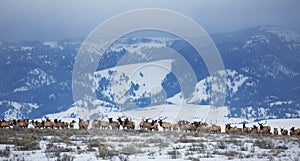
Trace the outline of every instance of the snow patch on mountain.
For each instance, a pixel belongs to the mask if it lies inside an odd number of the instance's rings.
[[[0,101],[0,106],[4,106],[9,107],[8,110],[5,111],[3,115],[3,117],[5,120],[9,120],[16,119],[26,118],[27,114],[28,114],[34,110],[39,108],[40,106],[36,103],[23,103],[11,101],[3,100],[5,101]]]
[[[45,46],[48,46],[53,49],[56,48],[61,49],[59,50],[63,50],[63,47],[60,45],[59,45],[57,41],[46,41],[48,42],[43,42],[44,47]]]
[[[225,73],[225,78],[226,78],[225,82],[226,86],[226,92],[227,96],[232,96],[236,93],[238,92],[239,88],[245,84],[245,85],[252,86],[254,82],[251,82],[249,77],[245,76],[246,75],[241,74],[234,70],[227,69],[224,71],[219,71],[219,74],[224,75]],[[190,99],[186,100],[188,104],[189,103],[194,103],[199,104],[199,103],[208,101],[210,99],[212,90],[216,91],[216,89],[212,89],[215,87],[212,84],[213,79],[217,79],[213,76],[210,76],[202,80],[197,83],[194,91],[192,94]],[[250,80],[250,84],[246,84],[246,82],[249,82]]]
[[[105,96],[111,101],[113,101],[119,104],[123,104],[130,99],[137,99],[141,98],[150,97],[162,91],[163,89],[161,85],[163,80],[170,71],[166,69],[171,69],[172,60],[165,59],[163,60],[145,63],[132,64],[119,66],[99,71],[89,75],[89,79],[94,83],[93,90],[94,92],[98,91]]]
[[[48,74],[43,70],[39,68],[37,68],[28,72],[28,75],[25,82],[24,82],[23,86],[19,87],[15,89],[14,88],[14,92],[22,92],[27,91],[31,89],[35,89],[44,86],[48,86],[56,82],[56,81],[53,75]]]

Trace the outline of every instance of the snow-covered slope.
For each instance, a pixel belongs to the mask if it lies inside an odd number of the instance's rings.
[[[100,103],[95,103],[87,98],[83,98],[81,105],[91,105],[92,110],[99,106],[114,111],[120,111],[151,107],[167,104],[177,105],[182,103],[186,104],[205,105],[211,104],[211,87],[210,83],[213,78],[209,74],[205,64],[200,56],[188,42],[177,38],[138,38],[126,37],[118,40],[108,49],[99,62],[96,73],[89,75],[94,84],[93,88]],[[254,119],[258,120],[272,118],[294,118],[300,116],[300,100],[299,96],[300,90],[300,65],[299,34],[289,31],[277,26],[259,26],[238,31],[211,35],[222,57],[225,66],[226,82],[226,96],[224,104],[229,109],[228,116],[249,120]],[[79,102],[73,102],[72,91],[72,74],[74,61],[82,40],[66,40],[62,41],[44,42],[35,41],[13,42],[0,42],[0,73],[3,77],[0,82],[0,118],[38,118],[48,114],[58,113],[69,109]],[[182,79],[190,74],[195,74],[196,81],[194,85],[186,81],[189,86],[188,94],[181,92]],[[178,57],[162,52],[167,47],[177,52]],[[186,62],[191,68],[190,72],[182,69],[188,65],[181,63]],[[177,70],[177,75],[173,73]]]

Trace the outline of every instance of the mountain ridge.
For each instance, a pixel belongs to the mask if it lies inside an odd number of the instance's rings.
[[[222,56],[226,71],[232,74],[227,80],[227,85],[232,85],[225,100],[225,106],[230,107],[229,117],[252,118],[256,119],[279,118],[300,118],[300,86],[298,82],[300,82],[300,35],[276,26],[261,26],[228,33],[211,34],[211,36]],[[0,81],[0,118],[6,118],[12,116],[22,118],[35,118],[54,113],[65,111],[74,105],[72,94],[72,73],[74,61],[82,41],[69,39],[55,42],[28,41],[24,42],[0,42],[0,73],[5,78]],[[130,63],[141,62],[150,62],[173,57],[168,55],[158,56],[154,53],[161,47],[169,47],[181,54],[190,65],[196,75],[197,83],[202,82],[202,84],[198,89],[199,94],[204,92],[209,93],[208,84],[209,75],[204,62],[188,43],[178,38],[154,38],[122,38],[114,43],[99,62],[98,70],[108,69],[120,63],[125,54]],[[175,99],[180,95],[179,81],[173,73],[169,71],[162,80],[161,87],[157,88],[159,92],[148,97],[150,93],[136,97],[129,94],[130,101],[127,105],[140,107],[165,103],[176,103]],[[206,99],[189,101],[194,104],[210,104],[209,95]],[[103,93],[103,89],[96,89],[98,98],[103,101],[108,95]],[[110,103],[109,107],[103,107],[117,109],[125,104]],[[172,70],[179,70],[175,60],[172,64]],[[107,84],[111,83],[107,80],[102,82]],[[199,92],[200,87],[206,89]],[[193,91],[198,91],[196,86]],[[157,104],[153,103],[154,97]],[[144,84],[138,84],[141,88]],[[136,91],[133,87],[131,91]]]

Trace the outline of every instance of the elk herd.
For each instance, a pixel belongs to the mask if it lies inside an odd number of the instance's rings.
[[[94,121],[79,119],[77,124],[79,129],[99,129],[103,130],[107,129],[118,130],[122,129],[131,130],[136,130],[138,127],[140,130],[155,131],[159,131],[159,127],[164,131],[178,131],[187,132],[212,133],[217,134],[221,133],[221,126],[213,124],[209,124],[205,122],[197,121],[190,122],[185,120],[180,120],[175,123],[167,122],[165,121],[166,117],[150,120],[150,118],[143,120],[136,125],[136,123],[127,117],[125,118],[122,116],[115,120],[111,117],[107,119],[107,121],[95,119]],[[68,122],[56,119],[52,120],[48,118],[46,118],[39,121],[35,120],[29,121],[29,119],[23,119],[7,121],[3,119],[0,122],[0,129],[21,128],[28,128],[30,123],[33,128],[40,129],[74,129],[77,122],[74,120]],[[272,128],[264,123],[259,122],[258,126],[254,125],[252,127],[248,127],[244,123],[242,127],[232,126],[232,124],[225,124],[225,134],[245,134],[280,135],[287,135],[300,136],[300,128],[293,127],[289,129],[280,128],[280,129],[274,127],[272,133],[271,130]]]

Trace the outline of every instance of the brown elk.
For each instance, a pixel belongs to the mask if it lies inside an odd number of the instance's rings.
[[[44,128],[52,128],[52,130],[54,126],[54,122],[53,122],[48,118],[47,117],[45,122],[44,120]]]
[[[212,131],[210,132],[220,134],[221,132],[221,126],[216,125],[212,125]]]
[[[167,118],[166,116],[164,119],[159,119],[158,124],[159,122],[159,125],[163,128],[164,132],[166,129],[171,130],[172,128],[172,123],[167,122],[163,122],[163,120]]]
[[[265,126],[264,127],[265,123],[258,123],[260,128],[258,129],[260,129],[260,133],[263,134],[271,134],[270,131],[271,131],[271,127],[269,126]]]
[[[124,127],[125,127],[130,130],[130,129],[133,130],[135,129],[135,122],[131,121],[127,118],[124,120]]]
[[[79,129],[86,129],[84,130],[88,129],[89,124],[90,120],[86,120],[84,121],[83,119],[79,118],[79,122],[78,123]]]
[[[3,119],[3,120],[0,121],[0,128],[9,128],[10,130],[10,126],[14,125],[13,124],[11,121],[7,121]]]
[[[288,130],[286,129],[281,128],[281,134],[284,135],[288,135]]]
[[[260,133],[260,132],[259,128],[255,125],[253,125],[253,127],[251,131],[253,133],[257,133],[255,134],[259,133]]]
[[[112,129],[119,129],[120,127],[120,122],[116,121],[113,121],[113,118],[108,118],[109,122],[109,126],[110,125]]]
[[[59,121],[56,119],[54,119],[54,123],[53,126],[57,128],[57,129],[64,128],[64,121],[63,123],[60,119]]]
[[[225,127],[225,131],[227,134],[232,133],[241,133],[243,131],[242,128],[232,127],[231,124],[226,124]]]
[[[108,123],[110,122],[104,121],[100,121],[100,125],[101,129],[109,129],[110,124]]]
[[[152,120],[151,126],[150,130],[152,130],[152,129],[156,131],[158,131],[158,125],[157,120]]]
[[[172,124],[172,127],[173,131],[178,131],[179,129],[179,125],[177,123],[173,123],[175,124]]]
[[[125,128],[125,121],[122,120],[121,117],[118,117],[117,121],[121,124],[119,125],[123,127],[124,130]]]
[[[278,135],[278,129],[276,128],[274,128],[273,133],[274,135]]]
[[[290,129],[290,133],[291,137],[293,135],[300,135],[300,128],[295,129],[295,127],[293,127]]]
[[[15,121],[17,120],[13,120],[13,126],[16,128],[28,128],[29,122],[29,120],[28,119],[22,120],[18,119],[20,120]]]
[[[150,122],[149,121],[148,123],[149,119],[144,120],[146,121],[141,121],[140,124],[140,128],[143,129],[151,130],[151,126],[152,126]]]
[[[76,122],[77,121],[73,120],[69,123],[69,127],[72,129],[74,128]]]
[[[213,129],[212,126],[209,125],[205,122],[199,122],[200,132],[207,133],[211,133]],[[216,129],[215,133],[216,132],[218,131],[218,127],[215,127]],[[198,130],[198,127],[197,128]],[[221,128],[220,129],[221,131]]]
[[[31,123],[32,124],[34,128],[40,129],[44,127],[44,121],[41,122],[32,120]]]
[[[96,119],[94,120],[93,120],[92,124],[92,128],[96,129],[100,128],[100,121]]]
[[[189,127],[190,123],[188,121],[184,120],[179,120],[177,123],[180,130],[181,131],[187,132],[189,128],[190,129],[192,128]]]
[[[251,133],[251,131],[252,131],[250,127],[246,127],[245,123],[243,123],[243,129],[242,130],[243,132],[249,134],[247,133]]]

